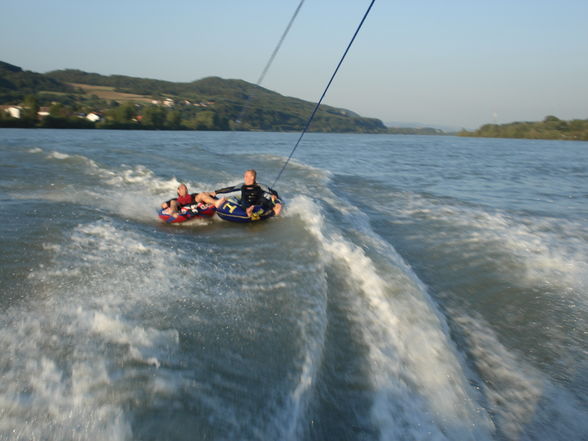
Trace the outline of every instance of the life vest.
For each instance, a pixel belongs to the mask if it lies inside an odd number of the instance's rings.
[[[178,196],[177,201],[179,205],[188,205],[192,203],[193,202],[193,198],[192,195],[188,194],[187,194],[183,196]]]
[[[241,187],[242,193],[241,199],[242,203],[246,206],[254,205],[258,204],[263,197],[264,193],[262,189],[256,183],[252,185],[244,185]]]

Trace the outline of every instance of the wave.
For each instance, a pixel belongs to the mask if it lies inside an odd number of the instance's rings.
[[[264,439],[302,440],[307,429],[309,414],[309,407],[316,394],[317,377],[324,356],[327,321],[327,302],[325,297],[327,280],[324,275],[324,271],[318,271],[323,274],[318,280],[318,288],[315,296],[306,295],[300,299],[306,304],[297,316],[298,340],[302,346],[295,358],[290,369],[293,377],[291,386],[283,392],[287,396],[281,396],[275,401],[273,415],[270,419],[269,427],[265,431]]]
[[[404,208],[394,207],[394,211],[400,221],[406,223],[420,223],[425,222],[429,225],[422,230],[438,240],[442,236],[444,244],[449,250],[461,250],[465,253],[471,251],[481,258],[492,258],[492,256],[503,255],[501,259],[495,261],[505,273],[512,273],[515,268],[517,281],[529,288],[538,286],[556,287],[560,295],[571,295],[586,307],[588,299],[584,294],[588,289],[588,256],[585,244],[588,239],[588,231],[581,225],[572,221],[517,214],[447,203],[449,201],[433,200],[412,195]],[[379,210],[391,209],[386,203],[375,208]],[[427,240],[424,234],[421,239]]]
[[[117,168],[106,167],[93,160],[81,155],[71,155],[55,151],[46,152],[38,147],[29,152],[35,154],[43,154],[46,159],[66,165],[67,174],[71,175],[70,180],[77,182],[70,184],[52,184],[37,191],[15,194],[14,198],[25,199],[38,199],[56,202],[65,202],[83,205],[91,203],[98,209],[130,219],[142,221],[153,222],[157,220],[155,212],[162,202],[174,196],[177,188],[181,182],[176,177],[164,178],[157,176],[154,172],[144,165],[128,166],[124,164]],[[212,190],[213,186],[209,183],[194,181],[184,181],[192,191]],[[88,180],[89,176],[98,180]]]
[[[244,436],[299,440],[305,428],[324,348],[326,322],[326,282],[323,270],[292,261],[290,270],[281,268],[268,279],[268,261],[262,259],[253,265],[244,264],[249,249],[234,250],[235,240],[245,240],[239,230],[227,229],[225,234],[237,234],[228,248],[234,251],[223,257],[223,235],[212,241],[196,241],[190,236],[173,234],[150,236],[114,219],[79,224],[55,242],[43,244],[49,259],[28,277],[33,293],[29,302],[8,310],[1,322],[0,340],[7,343],[5,357],[0,355],[0,364],[10,366],[0,377],[2,383],[15,385],[0,394],[0,401],[13,411],[10,425],[27,427],[23,422],[47,413],[47,419],[22,431],[17,440],[41,436],[63,439],[127,439],[145,436],[148,425],[136,425],[136,416],[153,410],[161,415],[155,433],[174,433],[173,421],[193,421],[198,407],[197,420],[206,434],[206,420],[219,422],[209,432],[232,439]],[[270,255],[275,244],[269,243],[255,250],[261,256]],[[18,395],[21,388],[30,390],[26,402]],[[186,438],[187,432],[180,432],[177,438]],[[0,437],[11,429],[0,429]],[[77,436],[77,427],[86,432]],[[85,425],[75,425],[78,417]],[[300,252],[314,252],[303,247]],[[30,360],[43,360],[31,365]]]
[[[532,439],[540,433],[547,439],[558,439],[556,425],[575,439],[582,438],[587,428],[580,417],[582,405],[571,391],[576,387],[563,387],[518,355],[516,348],[530,338],[540,338],[543,353],[557,359],[565,347],[581,351],[585,344],[579,330],[585,323],[586,251],[583,245],[587,236],[582,226],[573,222],[507,213],[458,204],[454,201],[410,194],[396,195],[370,206],[371,217],[353,215],[363,236],[362,243],[369,239],[375,249],[387,247],[379,243],[371,228],[371,222],[375,219],[374,212],[386,216],[387,240],[400,242],[408,238],[411,246],[418,244],[416,252],[405,248],[405,253],[412,259],[418,258],[421,272],[424,264],[429,274],[438,271],[444,274],[443,292],[437,293],[453,325],[457,325],[466,341],[461,343],[467,363],[472,363],[477,374],[469,381],[480,386],[482,404],[494,422],[499,436],[508,439]],[[525,327],[519,331],[520,345],[501,343],[490,325],[484,325],[485,321],[481,314],[476,315],[477,301],[486,304],[492,300],[491,292],[500,288],[501,279],[518,288],[502,303],[496,298],[491,307],[500,322],[510,315],[520,316],[522,312],[515,306],[525,301]],[[558,368],[571,378],[586,367],[580,359]],[[469,307],[456,303],[453,291],[465,290]],[[556,420],[547,427],[543,427],[547,415],[557,415]],[[541,339],[547,325],[550,339]],[[545,310],[551,311],[545,322]],[[437,271],[432,265],[443,265]],[[539,315],[544,321],[534,322]]]
[[[481,388],[484,396],[487,401],[486,406],[493,417],[500,436],[508,440],[531,439],[551,440],[566,439],[584,439],[588,433],[588,425],[585,419],[581,401],[568,391],[559,387],[541,372],[528,363],[516,352],[508,351],[496,334],[480,315],[473,314],[469,315],[454,313],[455,321],[462,330],[475,367],[484,379]]]
[[[48,160],[65,166],[65,173],[73,183],[52,184],[37,191],[15,194],[14,198],[25,199],[40,199],[55,202],[63,202],[84,205],[90,202],[97,208],[122,217],[143,222],[156,222],[155,210],[163,201],[173,197],[180,183],[185,183],[191,191],[208,191],[233,185],[242,181],[242,173],[241,169],[231,178],[214,182],[187,180],[180,181],[176,176],[165,178],[158,176],[154,171],[143,165],[107,167],[83,155],[72,155],[54,150],[46,151],[40,148],[30,149],[29,153],[42,156]],[[299,191],[308,192],[324,192],[325,184],[330,178],[331,174],[326,170],[306,165],[293,160],[288,172],[300,177],[294,180],[294,189],[286,188],[286,192],[280,192],[283,197]],[[284,159],[279,156],[268,154],[257,155],[245,154],[240,156],[255,157],[258,162],[260,157],[271,164]],[[268,183],[270,178],[269,173],[260,170],[260,182]],[[203,222],[194,222],[197,226]],[[223,175],[231,175],[225,171]],[[273,164],[270,169],[276,168]]]
[[[1,421],[0,435],[19,440],[44,438],[67,440],[85,439],[106,440],[125,440],[131,437],[131,423],[125,410],[132,401],[134,393],[125,386],[149,369],[157,369],[168,356],[170,349],[178,346],[178,334],[172,330],[160,330],[143,325],[133,314],[137,302],[144,302],[147,293],[152,304],[161,300],[153,286],[165,286],[169,255],[152,244],[146,244],[131,232],[121,232],[106,221],[77,227],[66,242],[49,244],[44,248],[52,254],[51,261],[32,272],[29,277],[32,293],[28,302],[8,309],[2,316],[0,336],[3,348],[0,363],[3,367],[0,381],[5,385],[0,395],[4,416]],[[145,390],[161,388],[161,384],[145,381]]]
[[[454,346],[449,338],[447,329],[426,299],[426,294],[396,265],[384,262],[377,263],[360,248],[347,240],[319,215],[311,217],[303,216],[308,229],[321,245],[323,256],[327,264],[339,267],[339,274],[345,274],[349,291],[347,300],[354,305],[351,319],[358,324],[363,343],[368,349],[367,359],[373,391],[372,421],[378,429],[381,439],[409,438],[414,439],[490,439],[492,424],[482,408],[476,402],[476,391],[471,388]],[[309,199],[300,196],[291,203],[291,211],[302,213],[319,211]],[[376,269],[383,264],[387,269]]]
[[[428,293],[427,288],[391,245],[372,230],[370,217],[356,208],[334,211],[339,214],[330,219],[319,216],[308,218],[305,213],[318,211],[315,203],[301,196],[289,208],[304,219],[307,227],[323,246],[326,260],[342,268],[339,272],[347,278],[355,318],[369,352],[370,378],[374,392],[371,417],[382,439],[488,439],[496,436],[511,440],[533,438],[540,433],[547,439],[558,439],[558,432],[566,432],[571,439],[582,438],[588,429],[581,416],[582,403],[571,393],[502,344],[480,315],[474,319],[445,305],[453,325],[457,324],[466,342],[453,342],[447,323]],[[424,207],[416,210],[412,207],[403,212],[396,207],[397,219],[408,217],[447,224],[444,235],[438,231],[433,235],[429,229],[412,230],[413,238],[434,236],[437,246],[440,236],[448,249],[467,253],[468,249],[481,246],[492,254],[489,247],[495,243],[501,253],[505,252],[504,243],[510,244],[509,254],[518,250],[528,269],[537,268],[545,278],[545,271],[561,271],[562,256],[582,254],[581,242],[566,236],[572,230],[576,236],[584,234],[578,224],[527,219],[522,227],[520,219],[480,211],[473,208],[446,206],[429,209],[430,201],[422,200]],[[556,242],[561,246],[554,264],[543,267],[527,261],[538,251],[557,256],[547,244]],[[564,287],[573,282],[581,295],[582,282],[573,273],[560,282]],[[537,283],[537,273],[525,272],[524,283],[531,286]],[[543,427],[548,415],[557,415],[556,420],[549,428]],[[534,247],[524,246],[536,234],[546,243],[532,241]],[[452,262],[451,257],[437,257],[440,262]],[[460,257],[470,260],[481,253],[477,250],[469,257]],[[581,365],[572,364],[569,370],[582,369]],[[384,204],[378,204],[377,210],[390,209]],[[338,197],[332,193],[328,200]]]
[[[297,222],[289,214],[261,230],[253,229],[246,235],[243,230],[223,229],[230,237],[232,245],[229,249],[219,248],[216,265],[232,270],[223,273],[226,283],[223,295],[225,303],[218,306],[224,315],[232,311],[226,300],[235,301],[238,306],[240,334],[251,332],[255,347],[243,343],[234,351],[247,359],[240,361],[239,383],[230,385],[231,390],[249,383],[247,397],[259,406],[251,410],[252,403],[244,402],[238,418],[230,419],[226,425],[227,438],[272,439],[294,440],[303,438],[307,428],[310,407],[316,395],[319,371],[324,357],[327,321],[327,279],[323,266],[315,260],[315,245]],[[229,377],[235,376],[236,372],[225,367],[222,371]],[[246,237],[258,230],[257,240]],[[235,408],[227,403],[220,413],[226,413],[226,407]],[[272,377],[275,384],[265,384]],[[274,231],[270,225],[280,224]]]

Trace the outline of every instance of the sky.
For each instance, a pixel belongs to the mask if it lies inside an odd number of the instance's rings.
[[[475,129],[487,123],[543,120],[548,114],[564,119],[588,119],[588,0],[484,0],[377,0],[323,101],[387,123],[418,123],[438,127]],[[103,0],[96,2],[73,0],[0,0],[0,60],[37,72],[71,68],[108,75],[117,74],[182,82],[213,76],[256,82],[301,0],[172,0],[165,2],[146,0]],[[371,0],[306,0],[261,86],[282,94],[314,102],[319,99]]]

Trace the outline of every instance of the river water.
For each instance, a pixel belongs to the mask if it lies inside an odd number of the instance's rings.
[[[179,182],[186,182],[192,191],[211,190],[241,182],[244,169],[257,168],[259,181],[271,185],[299,134],[259,133],[38,130],[1,129],[0,134],[0,260],[0,439],[5,440],[558,440],[588,440],[588,142],[572,142],[377,135],[307,134],[275,187],[287,204],[282,216],[244,226],[215,218],[178,225],[161,224],[154,211],[161,202],[172,197]]]

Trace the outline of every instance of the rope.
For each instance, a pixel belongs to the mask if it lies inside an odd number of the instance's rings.
[[[305,0],[301,0],[290,20],[278,43],[275,48],[261,74],[256,83],[257,86],[259,86],[263,80],[266,74],[274,60],[279,50],[299,12]],[[249,103],[253,97],[253,94],[249,95],[242,109],[236,122],[240,124],[247,109]]]
[[[274,187],[285,169],[309,127],[319,107],[338,71],[361,28],[369,13],[375,1],[376,0],[372,0],[355,32],[341,58],[326,87],[322,94],[304,128],[286,161],[276,178],[272,186]]]
[[[257,85],[261,84],[269,68],[278,52],[290,29],[302,6],[305,0],[301,0],[285,30],[265,67],[257,82]]]

